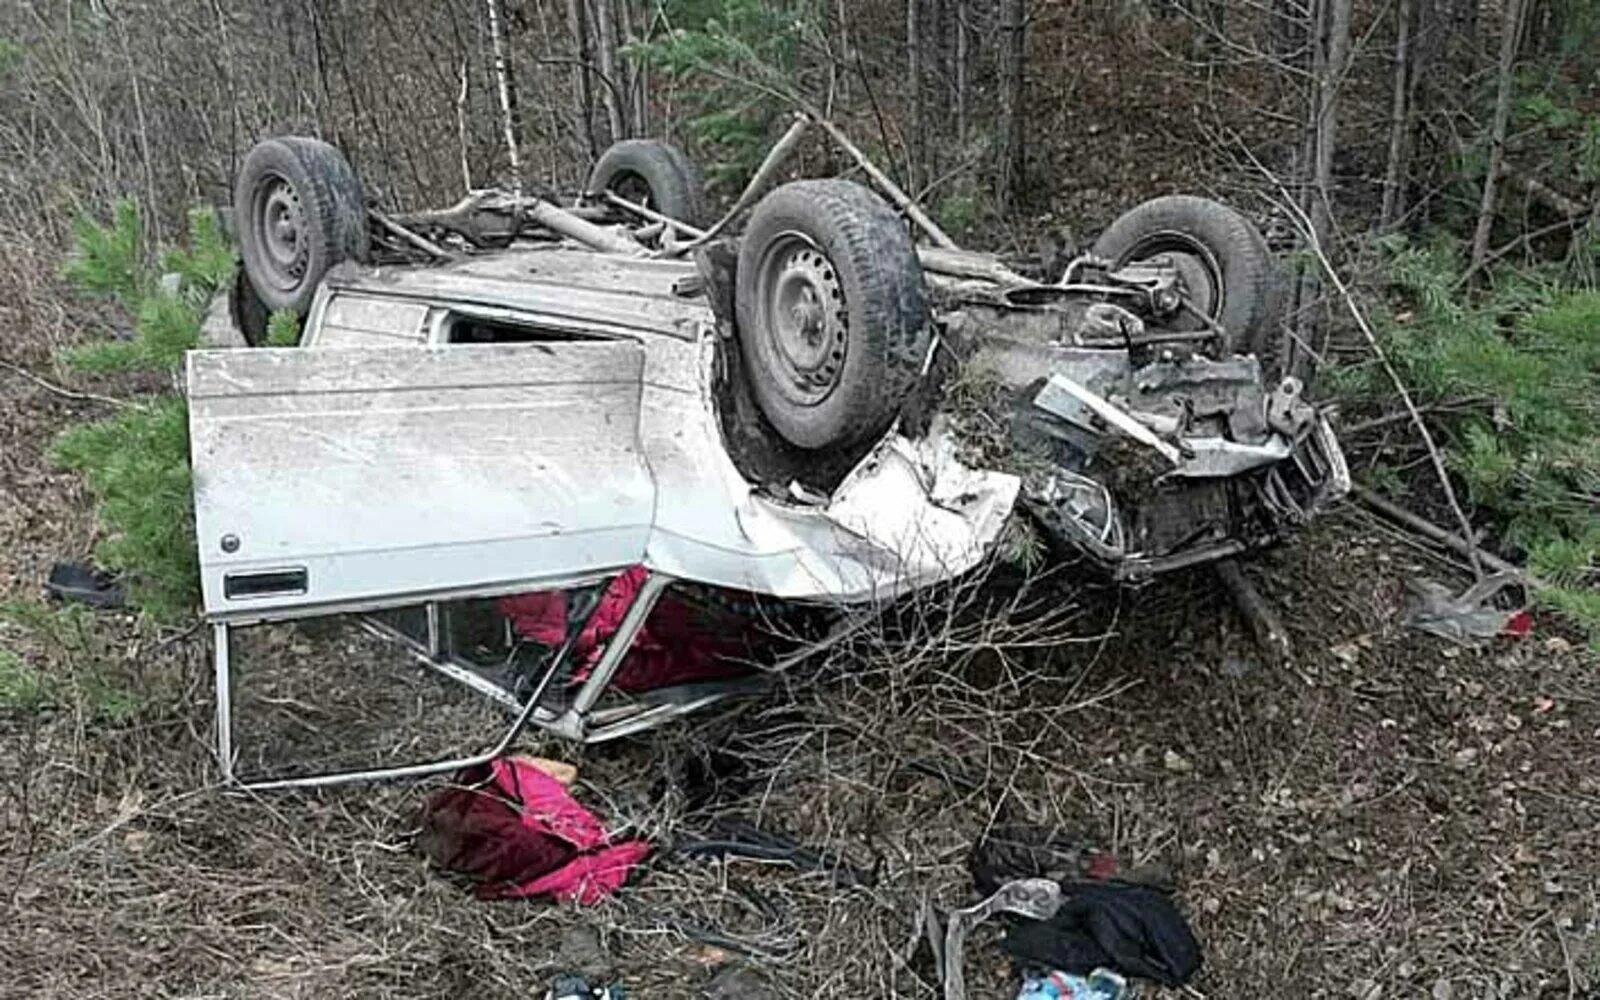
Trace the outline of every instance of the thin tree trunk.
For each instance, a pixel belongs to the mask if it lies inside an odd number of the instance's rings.
[[[1491,126],[1489,163],[1484,181],[1478,218],[1473,240],[1469,269],[1480,269],[1488,250],[1495,214],[1498,183],[1504,164],[1504,148],[1512,97],[1513,73],[1523,6],[1522,0],[1505,0],[1504,17],[1500,53],[1497,97]]]
[[[906,0],[906,40],[911,112],[911,133],[908,143],[908,175],[906,179],[907,187],[914,192],[918,189],[918,177],[922,174],[925,145],[925,126],[922,99],[922,48],[920,34],[920,0]]]
[[[1313,76],[1314,98],[1308,161],[1309,183],[1303,196],[1308,203],[1305,212],[1315,244],[1331,254],[1333,166],[1337,140],[1339,90],[1343,82],[1349,57],[1352,0],[1324,0],[1313,7],[1309,38],[1313,46]],[[1315,358],[1304,348],[1317,344],[1318,321],[1313,307],[1320,294],[1320,280],[1314,271],[1308,271],[1299,282],[1297,305],[1298,340],[1291,338],[1282,357],[1286,372],[1308,381],[1314,373],[1309,367]]]
[[[1025,157],[1022,130],[1024,115],[1027,0],[1002,0],[1000,11],[1005,40],[1001,92],[1001,110],[1002,114],[999,168],[998,201],[1007,208],[1014,208],[1020,196],[1025,169]]]
[[[486,0],[487,10],[504,136],[507,147],[514,194],[520,199],[523,189],[523,181],[520,150],[521,142],[521,124],[515,84],[509,59],[500,0]]]
[[[1386,229],[1404,212],[1405,190],[1411,121],[1412,68],[1411,41],[1414,13],[1414,0],[1400,0],[1398,12],[1389,151],[1380,217],[1380,229]]]
[[[650,135],[648,69],[645,63],[636,59],[628,59],[627,73],[629,81],[628,102],[631,112],[630,127],[634,135]],[[638,3],[637,13],[632,0],[621,0],[627,44],[631,46],[649,33],[651,12],[650,3]]]
[[[611,141],[616,142],[629,136],[627,110],[623,104],[623,81],[619,79],[617,72],[617,45],[616,24],[612,0],[594,0],[597,48],[599,69],[605,79],[602,95],[607,114]]]
[[[968,25],[970,0],[956,0],[955,15],[956,21],[955,78],[956,132],[961,156],[965,157],[968,129],[968,93],[969,49],[970,39]]]
[[[574,93],[579,105],[580,136],[585,144],[587,155],[591,161],[598,157],[598,151],[593,118],[593,96],[589,67],[592,56],[586,24],[587,19],[584,0],[567,0],[567,15],[572,37],[573,53],[576,61],[573,68],[573,81]]]
[[[1327,43],[1327,58],[1318,85],[1318,111],[1317,115],[1315,181],[1312,221],[1321,245],[1326,248],[1332,245],[1328,240],[1331,221],[1333,166],[1337,142],[1339,91],[1345,79],[1349,53],[1352,0],[1328,0]]]
[[[1316,171],[1321,103],[1321,82],[1326,75],[1327,54],[1326,43],[1327,0],[1310,0],[1303,32],[1303,44],[1310,83],[1307,93],[1305,126],[1295,172],[1301,214],[1308,220],[1312,219],[1316,194]],[[1316,317],[1313,310],[1320,293],[1320,276],[1315,268],[1303,268],[1294,284],[1290,321],[1284,328],[1277,359],[1284,374],[1304,377],[1309,362],[1300,346],[1313,340],[1315,336]]]

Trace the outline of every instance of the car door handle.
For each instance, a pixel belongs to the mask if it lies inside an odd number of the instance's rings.
[[[273,596],[306,594],[308,587],[308,572],[304,567],[224,575],[224,594],[227,599],[253,598]]]

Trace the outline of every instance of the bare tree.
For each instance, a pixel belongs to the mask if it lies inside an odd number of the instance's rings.
[[[1025,105],[1026,31],[1028,12],[1027,0],[1000,0],[1001,26],[1004,36],[1000,96],[1001,126],[998,147],[997,199],[1003,206],[1014,207],[1019,199],[1025,171],[1025,155],[1023,133]]]
[[[494,63],[504,135],[514,191],[521,196],[523,182],[520,153],[521,139],[521,121],[512,67],[507,55],[508,45],[505,36],[504,19],[499,0],[485,0],[493,49]]]
[[[592,58],[587,21],[585,0],[567,0],[567,18],[573,53],[573,91],[578,105],[577,110],[580,137],[584,143],[588,157],[593,160],[598,154],[593,117],[594,102],[590,76]]]
[[[970,0],[955,0],[954,7],[955,26],[954,87],[957,142],[964,157],[968,134],[969,49],[970,43]]]
[[[913,191],[918,187],[918,178],[923,172],[926,147],[926,127],[922,100],[923,52],[920,10],[921,0],[906,0],[906,41],[910,105],[909,139],[907,143],[908,165],[906,184]]]
[[[1416,19],[1415,0],[1400,0],[1398,8],[1390,126],[1389,147],[1379,225],[1386,230],[1404,210],[1406,175],[1412,125],[1413,97],[1415,89],[1412,36]]]
[[[1479,270],[1489,251],[1489,244],[1496,212],[1497,185],[1505,164],[1504,150],[1513,90],[1513,73],[1524,8],[1523,0],[1505,0],[1499,62],[1497,92],[1491,127],[1489,161],[1483,185],[1478,217],[1471,248],[1471,270]]]
[[[623,83],[618,74],[617,59],[618,44],[615,13],[612,0],[594,0],[593,12],[596,29],[595,36],[598,66],[603,79],[602,97],[610,130],[610,139],[614,142],[629,136],[630,130]]]
[[[1311,60],[1311,107],[1303,155],[1302,209],[1318,247],[1332,248],[1333,165],[1337,141],[1340,91],[1348,67],[1352,0],[1313,0],[1307,29]],[[1308,349],[1317,342],[1317,305],[1321,293],[1320,277],[1314,269],[1305,270],[1296,285],[1294,318],[1295,330],[1287,330],[1279,355],[1285,371],[1307,379],[1311,372],[1312,357]]]

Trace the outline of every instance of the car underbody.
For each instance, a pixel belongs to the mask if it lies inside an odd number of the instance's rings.
[[[220,759],[232,779],[230,629],[312,616],[359,615],[437,669],[502,703],[516,718],[492,757],[529,722],[578,740],[625,736],[751,687],[693,682],[603,703],[657,605],[715,592],[837,609],[811,647],[858,625],[887,599],[965,574],[991,556],[1012,519],[1107,578],[1127,583],[1271,545],[1350,487],[1327,413],[1307,402],[1294,378],[1268,378],[1249,341],[1224,324],[1264,326],[1265,246],[1248,226],[1211,203],[1171,198],[1134,226],[1127,248],[1105,240],[1054,275],[1028,276],[994,256],[959,249],[883,178],[887,196],[933,238],[913,250],[896,215],[838,182],[813,182],[805,197],[831,203],[847,228],[870,215],[865,265],[827,230],[807,230],[806,201],[791,197],[787,217],[763,200],[741,244],[719,234],[771,182],[788,136],[726,217],[705,229],[607,189],[589,190],[574,208],[485,191],[448,210],[328,224],[350,251],[306,274],[283,270],[306,315],[298,349],[194,352],[187,368],[203,598],[217,648]],[[491,599],[510,622],[518,599],[599,588],[623,601],[601,647],[578,650],[576,634],[544,638],[536,669],[492,680],[444,642],[452,606]],[[268,213],[248,226],[270,266],[235,290],[235,318],[246,327],[254,294],[273,290],[271,261],[307,258],[296,202],[259,182],[236,210]],[[279,781],[294,784],[447,771],[482,757]],[[296,146],[266,176],[293,186]],[[871,255],[898,247],[897,271],[875,271]],[[394,626],[401,608],[419,609],[414,628]]]

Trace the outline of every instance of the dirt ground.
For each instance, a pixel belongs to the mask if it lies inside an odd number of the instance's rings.
[[[583,749],[531,737],[527,749],[578,763],[582,799],[664,846],[722,816],[743,817],[877,872],[872,886],[843,887],[827,874],[657,856],[616,899],[588,911],[534,903],[485,903],[427,866],[409,842],[428,785],[406,784],[249,796],[219,792],[211,749],[211,686],[203,631],[156,631],[117,613],[61,612],[38,603],[50,561],[87,556],[96,532],[82,487],[43,458],[51,436],[69,420],[110,412],[110,404],[63,395],[8,367],[56,381],[48,350],[72,318],[41,308],[36,288],[0,296],[0,643],[45,685],[37,704],[0,712],[1,993],[13,996],[334,997],[537,997],[557,970],[618,977],[634,997],[936,996],[917,945],[920,902],[954,907],[972,899],[968,853],[994,823],[1028,823],[1169,872],[1206,955],[1189,997],[1600,997],[1600,675],[1575,638],[1542,618],[1530,638],[1462,650],[1405,629],[1406,580],[1420,574],[1460,584],[1453,568],[1351,507],[1248,570],[1284,615],[1297,649],[1292,665],[1265,666],[1209,576],[1197,573],[1121,596],[1069,587],[1070,571],[1028,587],[1028,601],[1048,609],[1046,625],[968,614],[937,634],[895,639],[877,631],[786,677],[780,691],[635,740]],[[496,720],[461,707],[434,714],[431,689],[410,676],[405,686],[394,734],[441,745],[486,739]],[[969,950],[974,997],[1009,997],[1017,985],[986,933]],[[337,723],[341,705],[305,703],[281,711],[284,726]],[[340,651],[315,635],[283,643],[284,658]],[[324,657],[330,679],[364,663],[353,648]],[[1016,585],[996,580],[968,602],[1016,596]],[[728,776],[713,788],[693,762],[708,760]]]

